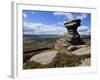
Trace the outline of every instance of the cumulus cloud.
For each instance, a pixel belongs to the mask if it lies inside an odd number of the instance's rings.
[[[67,31],[65,27],[57,25],[48,25],[40,23],[29,23],[25,22],[24,25],[24,34],[38,34],[36,35],[41,34],[42,35],[43,34],[56,35],[62,35]]]
[[[23,14],[23,17],[26,18],[27,18],[27,16],[24,12]]]
[[[80,26],[78,29],[79,34],[82,35],[90,35],[91,31],[89,27],[87,26]]]
[[[69,20],[77,19],[81,19],[81,20],[86,18],[87,16],[87,14],[83,13],[81,13],[77,15],[75,15],[69,12],[54,12],[53,14],[56,16],[64,16]]]
[[[78,16],[75,17],[78,19],[85,19],[87,16],[87,14],[83,13]]]
[[[39,35],[47,35],[45,34],[50,35],[63,35],[66,31],[67,33],[67,29],[63,26],[59,25],[48,25],[40,23],[32,23],[24,22],[24,34],[28,34]],[[91,32],[89,27],[87,26],[80,26],[79,28],[78,26],[78,31],[80,35],[90,35]]]
[[[28,34],[39,35],[47,35],[45,34],[50,35],[63,35],[66,31],[67,33],[67,29],[63,26],[57,25],[48,25],[40,23],[32,23],[24,22],[24,34]],[[79,34],[82,35],[90,35],[90,31],[91,32],[89,27],[87,26],[80,26],[78,29]]]
[[[75,17],[71,14],[73,13],[69,13],[59,12],[54,12],[54,15],[59,16],[64,16],[68,19],[71,20]]]
[[[63,26],[66,21],[61,21],[63,22],[59,22],[56,24],[61,25]]]

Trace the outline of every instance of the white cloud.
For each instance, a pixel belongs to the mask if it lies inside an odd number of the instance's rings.
[[[62,35],[66,32],[67,32],[66,28],[62,26],[54,25],[48,25],[40,23],[26,23],[25,21],[24,26],[24,34],[45,34],[58,35]]]
[[[80,16],[76,16],[76,19],[85,19],[87,16],[87,14],[83,13],[83,14],[78,15]]]
[[[81,13],[78,15],[77,16],[69,12],[54,12],[54,15],[59,16],[64,16],[69,20],[77,19],[81,19],[81,20],[86,18],[87,16],[87,14],[83,13]]]
[[[91,31],[89,27],[87,26],[80,26],[78,29],[79,34],[82,35],[90,35]]]
[[[64,26],[64,23],[66,23],[66,21],[62,21],[64,22],[59,22],[56,24]]]
[[[38,34],[36,35],[41,34],[41,35],[44,34],[57,35],[63,35],[66,31],[67,33],[67,29],[63,26],[55,25],[48,25],[40,23],[30,23],[24,22],[24,34],[36,34],[34,35]],[[80,26],[79,28],[78,26],[78,31],[80,35],[89,35],[90,33],[91,32],[89,27],[87,26]]]
[[[58,35],[63,35],[66,31],[67,33],[67,29],[62,25],[58,25],[60,24],[62,23],[60,23],[53,25],[48,25],[40,23],[32,23],[24,22],[24,34],[45,34]],[[87,26],[80,26],[79,28],[78,26],[78,31],[80,35],[89,35],[90,33],[91,32],[89,27]]]
[[[26,18],[27,18],[27,16],[24,12],[23,14],[23,17]]]
[[[59,16],[64,16],[68,19],[71,20],[75,17],[71,14],[73,13],[69,13],[59,12],[54,12],[54,15]]]

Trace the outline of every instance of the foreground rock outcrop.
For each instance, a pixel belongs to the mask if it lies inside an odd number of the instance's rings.
[[[30,62],[34,61],[44,65],[47,64],[51,63],[56,56],[58,52],[56,50],[54,51],[47,51],[41,52],[41,53],[34,56],[30,59]]]
[[[89,45],[83,41],[80,37],[80,35],[77,30],[78,28],[78,26],[79,28],[81,24],[81,20],[80,19],[76,19],[69,22],[66,22],[64,25],[66,28],[68,32],[64,34],[64,36],[56,41],[55,48],[58,52],[63,54],[64,53],[65,53],[70,56],[73,55],[79,56],[83,56],[84,57],[85,56],[84,60],[86,58],[90,58],[88,59],[85,60],[87,61],[82,60],[81,62],[83,63],[80,63],[85,65],[83,66],[90,64],[91,63],[90,59],[91,56],[90,45]]]
[[[81,39],[79,34],[77,30],[78,28],[81,24],[80,25],[81,21],[80,19],[75,19],[77,20],[73,20],[69,22],[67,22],[63,25],[67,28],[68,33],[65,33],[63,37],[59,39],[58,39],[55,45],[55,49],[59,51],[61,51],[62,48],[66,53],[67,51],[67,54],[71,54],[70,50],[71,51],[78,49],[77,45],[78,47],[78,45],[82,45],[86,46],[84,41]]]

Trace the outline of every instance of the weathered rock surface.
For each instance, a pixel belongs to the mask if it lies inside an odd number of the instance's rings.
[[[77,45],[80,45],[84,44],[84,43],[80,37],[79,33],[78,33],[77,29],[81,24],[80,25],[81,21],[80,19],[75,19],[77,20],[73,20],[69,22],[67,22],[63,25],[67,28],[68,33],[65,33],[64,36],[56,41],[55,48],[56,49],[58,50],[62,48],[66,51],[68,52],[69,51],[73,51],[79,48]],[[65,48],[66,46],[66,50]]]
[[[66,27],[68,32],[65,36],[67,41],[68,41],[73,45],[81,44],[82,42],[82,41],[79,34],[77,30],[78,28],[81,24],[81,20],[80,19],[76,19],[69,22],[67,22],[63,25]]]
[[[90,66],[91,64],[91,58],[88,58],[84,60],[83,59],[82,64],[78,65],[81,66]]]
[[[47,64],[51,63],[56,56],[58,52],[59,51],[53,50],[55,51],[45,51],[38,54],[34,56],[30,59],[30,62],[33,61],[37,62],[44,65]]]
[[[89,46],[86,45],[72,45],[68,47],[68,51],[73,51],[81,48],[85,48]]]
[[[80,55],[84,55],[89,54],[91,53],[90,48],[91,47],[85,47],[81,48],[72,52],[72,54]]]
[[[70,46],[68,47],[68,51],[73,51],[77,49],[78,49],[78,47],[71,45],[73,46]]]

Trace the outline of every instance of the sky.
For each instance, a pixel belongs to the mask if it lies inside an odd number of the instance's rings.
[[[27,10],[23,10],[23,14],[22,12],[23,18],[23,32],[24,34],[39,35],[63,35],[66,31],[67,33],[67,29],[64,27],[64,23],[70,21],[74,19],[81,19],[81,25],[78,29],[78,32],[82,35],[86,35],[90,34],[91,24],[91,15],[90,13],[86,13],[72,12],[63,12],[47,11],[41,11]]]

